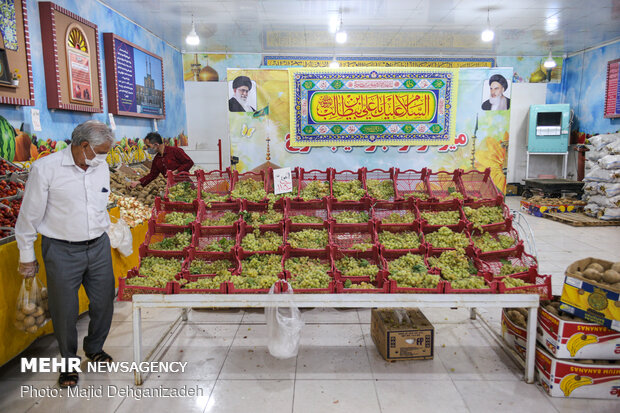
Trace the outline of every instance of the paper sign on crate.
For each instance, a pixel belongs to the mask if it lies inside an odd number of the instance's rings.
[[[293,182],[291,172],[291,167],[281,168],[273,170],[274,184],[273,186],[275,195],[292,192],[293,188]]]

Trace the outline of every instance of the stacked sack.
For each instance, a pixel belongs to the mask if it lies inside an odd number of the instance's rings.
[[[584,178],[584,199],[587,203],[585,210],[586,215],[597,217],[603,220],[620,220],[620,133],[593,136],[589,141],[589,145],[585,145],[589,150],[586,154],[586,174]]]

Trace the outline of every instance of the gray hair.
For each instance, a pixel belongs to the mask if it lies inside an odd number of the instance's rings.
[[[72,133],[72,137],[71,146],[79,146],[84,141],[88,142],[92,147],[97,146],[107,142],[114,143],[114,134],[110,128],[105,124],[96,120],[89,120],[77,126]]]

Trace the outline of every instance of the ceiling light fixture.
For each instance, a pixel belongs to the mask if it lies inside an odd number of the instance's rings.
[[[490,21],[490,9],[488,9],[487,12],[487,25],[485,30],[481,33],[481,37],[482,41],[487,42],[491,42],[494,38],[494,32],[491,28]]]
[[[547,59],[544,61],[543,66],[548,69],[552,69],[552,68],[556,67],[557,64],[556,63],[552,56],[552,52],[550,51]]]
[[[193,14],[192,17],[192,23],[191,30],[187,36],[185,40],[188,45],[190,45],[194,46],[199,44],[200,42],[199,35],[198,37],[195,27]]]
[[[339,62],[336,60],[335,55],[330,63],[329,62],[329,67],[332,68],[339,68],[340,66]]]
[[[335,38],[336,42],[341,44],[346,43],[347,39],[347,34],[343,27],[342,15],[342,11],[340,11],[340,20],[337,32],[336,33]]]

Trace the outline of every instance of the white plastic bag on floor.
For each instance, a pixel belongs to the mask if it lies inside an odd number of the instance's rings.
[[[285,359],[297,356],[298,353],[301,331],[304,325],[301,319],[301,313],[297,307],[291,301],[288,307],[281,307],[273,306],[265,308],[266,323],[268,328],[268,348],[271,355],[279,359]],[[281,294],[293,294],[293,290],[290,284],[287,283],[288,287],[287,291]],[[270,287],[269,295],[274,294],[275,284]]]
[[[130,228],[125,222],[124,220],[120,219],[115,223],[111,223],[110,228],[108,233],[110,240],[110,244],[112,248],[116,248],[123,256],[127,257],[133,253],[133,240]]]

